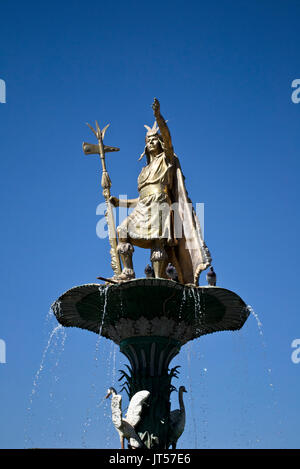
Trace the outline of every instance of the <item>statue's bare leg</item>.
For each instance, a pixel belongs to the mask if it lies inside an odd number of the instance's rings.
[[[165,278],[166,276],[165,271],[168,257],[164,247],[164,240],[155,240],[151,249],[151,259],[156,279],[157,278]]]

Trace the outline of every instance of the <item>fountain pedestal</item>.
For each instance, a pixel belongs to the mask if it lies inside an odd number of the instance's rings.
[[[183,285],[166,279],[137,279],[114,285],[87,284],[72,288],[62,295],[53,303],[52,308],[57,319],[63,326],[87,329],[112,340],[120,346],[120,350],[129,360],[128,372],[122,371],[123,387],[131,398],[137,391],[146,390],[150,392],[149,402],[144,407],[142,417],[136,428],[137,432],[147,448],[165,449],[169,447],[168,432],[169,434],[170,394],[173,388],[171,381],[176,374],[176,368],[168,369],[172,358],[178,354],[182,345],[205,334],[226,330],[237,330],[241,328],[249,315],[249,311],[243,300],[235,293],[219,287],[199,287]]]
[[[170,411],[170,395],[173,387],[171,384],[172,377],[176,374],[176,369],[169,371],[169,365],[173,357],[179,353],[180,347],[180,342],[176,340],[165,337],[157,336],[144,336],[125,339],[120,343],[120,351],[128,358],[131,365],[129,369],[129,375],[123,371],[122,376],[125,380],[125,385],[130,400],[136,392],[143,390],[147,390],[151,393],[149,399],[144,409],[142,421],[137,425],[136,430],[147,448],[168,448],[168,422]]]

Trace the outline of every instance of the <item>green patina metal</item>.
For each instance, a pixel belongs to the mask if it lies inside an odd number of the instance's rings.
[[[172,378],[177,376],[177,366],[169,371],[169,365],[173,357],[178,354],[180,350],[180,343],[179,341],[159,336],[148,336],[144,337],[134,337],[123,340],[120,345],[120,350],[130,361],[131,367],[128,367],[129,374],[123,371],[120,380],[124,380],[123,387],[127,392],[130,400],[136,392],[143,390],[147,390],[151,393],[149,399],[143,411],[143,417],[137,426],[136,430],[147,448],[156,449],[167,449],[169,445],[169,425],[170,403],[170,394],[174,388],[171,382]]]
[[[221,321],[225,313],[225,307],[217,298],[213,296],[207,291],[195,288],[187,287],[175,288],[170,282],[166,282],[166,285],[162,284],[149,286],[145,285],[137,285],[133,288],[124,289],[113,287],[107,288],[107,299],[104,294],[100,295],[98,290],[86,296],[76,304],[77,311],[82,319],[88,321],[99,321],[100,324],[103,319],[104,307],[105,302],[107,303],[104,320],[104,324],[115,324],[122,316],[133,320],[137,320],[142,316],[149,319],[163,316],[172,319],[183,320],[190,325],[202,325],[205,323],[213,324]],[[195,308],[195,295],[197,293],[199,305]],[[105,286],[98,287],[104,292]]]

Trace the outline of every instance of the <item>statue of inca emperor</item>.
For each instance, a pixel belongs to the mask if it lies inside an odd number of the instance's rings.
[[[200,225],[187,193],[179,161],[174,152],[170,133],[167,124],[160,112],[160,104],[156,98],[152,106],[156,120],[152,128],[145,126],[147,130],[144,151],[140,158],[146,157],[147,162],[138,177],[138,185],[139,197],[135,199],[129,199],[121,200],[115,197],[110,197],[110,202],[116,207],[132,207],[133,211],[129,215],[117,228],[118,240],[117,250],[123,263],[123,269],[121,273],[112,278],[118,281],[125,281],[135,278],[132,258],[135,246],[151,249],[151,260],[155,277],[166,278],[166,267],[169,262],[176,268],[179,282],[185,284],[193,284],[197,285],[200,273],[210,265],[211,259],[209,252],[202,237]]]

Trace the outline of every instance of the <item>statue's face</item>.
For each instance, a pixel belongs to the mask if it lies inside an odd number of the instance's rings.
[[[160,152],[161,148],[159,139],[157,135],[149,135],[146,140],[146,147],[150,154],[156,153],[156,154]]]

